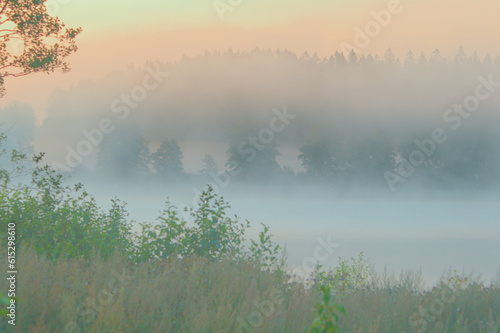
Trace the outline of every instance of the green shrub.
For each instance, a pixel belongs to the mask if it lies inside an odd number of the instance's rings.
[[[4,186],[0,187],[0,228],[7,229],[7,224],[12,223],[16,224],[17,238],[17,244],[28,243],[39,253],[44,253],[49,259],[80,257],[88,257],[93,250],[99,251],[105,258],[118,249],[127,249],[130,245],[129,235],[131,226],[126,220],[125,204],[117,200],[113,200],[111,210],[103,211],[98,207],[94,198],[84,191],[81,184],[77,184],[72,187],[63,185],[63,176],[46,166],[39,166],[40,160],[35,160],[35,165],[30,183],[24,186],[18,184],[13,187]],[[2,245],[6,240],[6,234],[1,234]],[[6,185],[10,185],[10,180],[6,180]]]
[[[33,156],[31,162],[26,153],[13,151],[10,157],[11,170],[0,169],[0,228],[5,230],[10,222],[16,224],[17,244],[27,243],[39,253],[50,259],[88,257],[95,251],[105,258],[118,251],[125,253],[136,262],[170,258],[202,257],[214,260],[228,257],[234,260],[244,259],[253,259],[265,268],[278,267],[280,246],[272,243],[269,228],[265,226],[257,241],[251,240],[249,245],[244,236],[250,225],[249,221],[242,222],[238,216],[231,217],[226,213],[230,207],[224,199],[216,194],[211,186],[201,193],[197,208],[188,211],[192,221],[187,221],[180,216],[178,209],[167,201],[167,207],[158,219],[156,224],[142,223],[140,233],[132,233],[132,223],[127,218],[126,204],[118,199],[111,200],[111,208],[107,211],[101,209],[94,198],[85,191],[82,184],[66,186],[64,176],[46,165],[42,165],[43,154]],[[1,149],[5,139],[5,135],[0,135],[0,157],[6,157],[7,153]],[[15,178],[31,175],[29,182],[14,183]],[[7,234],[1,234],[0,243],[5,244]]]
[[[331,291],[329,286],[321,285],[320,290],[322,294],[322,302],[316,304],[315,307],[317,310],[317,316],[309,328],[308,333],[331,333],[340,332],[340,329],[338,325],[339,316],[338,316],[337,312],[347,317],[346,309],[342,306],[334,303],[330,304],[331,298],[332,298]]]
[[[167,201],[167,207],[158,219],[156,224],[146,223],[141,224],[142,230],[135,237],[133,254],[135,261],[140,262],[157,258],[162,259],[177,257],[181,258],[190,257],[201,257],[213,260],[225,258],[230,258],[234,260],[244,259],[253,259],[265,268],[277,267],[279,261],[278,254],[281,247],[272,242],[268,227],[264,225],[258,241],[250,240],[250,246],[246,245],[245,233],[250,226],[249,221],[241,222],[238,216],[229,217],[226,212],[231,206],[221,197],[214,193],[212,186],[208,185],[206,190],[199,196],[199,204],[197,208],[187,210],[192,221],[187,220],[180,216],[178,209]]]
[[[317,274],[315,278],[315,283],[321,286],[327,286],[335,296],[341,296],[357,290],[366,289],[370,283],[370,274],[372,266],[368,260],[364,258],[364,253],[361,252],[357,260],[353,256],[350,260],[343,260],[339,257],[338,265],[328,270],[322,270],[322,266],[319,265],[317,269]]]

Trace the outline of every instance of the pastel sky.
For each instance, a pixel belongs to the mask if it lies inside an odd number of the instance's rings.
[[[121,69],[132,63],[141,64],[150,59],[178,60],[182,55],[195,56],[206,51],[245,50],[260,48],[286,48],[300,54],[306,51],[326,57],[340,49],[343,42],[354,46],[355,28],[363,29],[374,20],[371,12],[379,12],[393,6],[398,7],[398,13],[391,15],[391,22],[372,38],[368,46],[361,49],[361,53],[383,54],[389,46],[397,55],[402,56],[409,50],[431,52],[438,47],[444,55],[452,55],[461,44],[468,54],[476,50],[481,57],[488,53],[494,56],[500,55],[500,23],[498,19],[500,4],[498,0],[333,0],[279,0],[113,0],[49,0],[49,9],[71,27],[81,26],[84,31],[78,39],[79,49],[78,53],[70,57],[72,72],[65,75],[57,73],[48,77],[43,74],[7,80],[8,95],[0,101],[1,106],[16,100],[32,104],[36,109],[37,115],[42,116],[51,92],[58,87],[64,88],[83,79],[96,78],[114,69]],[[230,10],[225,11],[221,17],[215,8],[215,4],[226,4]]]

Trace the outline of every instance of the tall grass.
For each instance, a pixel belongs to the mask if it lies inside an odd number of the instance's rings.
[[[0,321],[0,331],[29,332],[306,332],[315,317],[314,305],[320,301],[321,296],[316,286],[308,290],[300,283],[288,283],[289,278],[281,273],[262,270],[258,263],[245,260],[237,262],[228,260],[214,261],[205,258],[175,259],[137,264],[117,253],[106,260],[95,254],[88,258],[49,260],[25,245],[19,253],[17,290],[19,298],[16,326],[12,328],[5,320]],[[333,301],[345,307],[348,316],[339,316],[339,326],[342,332],[500,332],[500,285],[498,281],[487,286],[475,279],[457,286],[456,280],[466,281],[464,276],[451,274],[430,290],[421,289],[419,273],[406,273],[397,278],[371,273],[369,286],[333,296]],[[0,290],[6,290],[7,280],[0,279]],[[6,255],[2,248],[0,256]],[[125,281],[120,282],[117,276]]]
[[[233,262],[228,260],[216,262],[202,258],[133,264],[126,258],[117,254],[106,260],[96,255],[88,259],[60,259],[53,261],[38,255],[30,247],[24,247],[19,255],[17,288],[19,297],[16,332],[147,332],[247,332],[249,327],[256,332],[303,332],[309,325],[313,314],[311,310],[318,298],[297,284],[291,285],[284,284],[281,275],[261,270],[259,265],[250,261]],[[121,284],[114,276],[127,273],[126,284]],[[1,279],[0,287],[3,291],[7,286],[6,280]],[[7,329],[6,321],[1,321],[0,330]],[[5,255],[5,251],[0,251],[0,255]]]

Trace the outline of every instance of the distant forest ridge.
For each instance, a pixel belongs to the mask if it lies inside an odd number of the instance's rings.
[[[304,62],[332,65],[361,64],[382,64],[408,66],[432,64],[456,64],[461,65],[469,63],[469,64],[500,65],[500,55],[493,55],[487,54],[482,57],[475,51],[468,53],[460,46],[454,55],[443,55],[439,49],[435,49],[431,54],[426,54],[424,51],[416,52],[409,50],[403,58],[397,57],[391,48],[387,49],[383,57],[378,55],[366,54],[361,54],[353,49],[347,52],[336,51],[329,56],[320,58],[317,54],[306,51],[302,54],[295,53],[286,49],[267,50],[256,48],[252,51],[235,51],[231,48],[224,52],[217,51],[211,52],[207,51],[202,55],[194,57],[183,56],[179,62],[207,58],[213,58],[220,57],[224,58],[233,57],[244,57],[260,55],[269,55],[280,58],[292,59]]]

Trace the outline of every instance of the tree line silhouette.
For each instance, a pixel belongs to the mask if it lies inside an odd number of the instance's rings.
[[[293,60],[304,63],[341,66],[361,64],[362,65],[394,65],[406,67],[433,65],[500,65],[500,56],[492,56],[487,54],[483,57],[479,56],[476,50],[468,55],[461,45],[457,50],[454,56],[449,56],[443,55],[439,49],[432,50],[431,54],[427,54],[423,51],[415,53],[410,49],[406,54],[402,60],[393,52],[391,48],[387,49],[383,56],[368,54],[359,54],[352,50],[346,54],[342,52],[338,51],[331,55],[324,57],[319,57],[316,51],[311,56],[310,52],[306,51],[301,55],[295,53],[287,49],[282,50],[278,48],[275,50],[270,49],[264,50],[257,48],[249,52],[243,51],[233,51],[231,48],[224,52],[206,52],[202,55],[194,57],[183,56],[180,62],[219,58],[220,59],[241,58],[261,56],[271,56],[277,59],[282,59]]]
[[[148,143],[140,132],[128,130],[124,133],[113,135],[103,141],[98,154],[97,166],[95,172],[123,179],[143,179],[147,177],[160,180],[173,181],[202,176],[208,181],[215,181],[221,179],[221,174],[231,169],[235,169],[233,180],[267,183],[274,181],[311,181],[336,183],[343,186],[356,185],[368,185],[385,186],[384,172],[395,172],[403,159],[407,161],[412,151],[417,148],[413,139],[398,140],[382,130],[372,132],[357,136],[311,136],[300,146],[298,156],[302,169],[297,171],[286,165],[281,165],[276,161],[280,154],[280,144],[273,142],[257,149],[255,156],[242,154],[239,146],[247,137],[248,132],[241,133],[239,140],[235,137],[227,146],[227,163],[219,166],[214,156],[207,152],[199,162],[198,172],[188,173],[184,169],[182,148],[174,138],[165,138],[155,151],[151,151]],[[467,186],[471,188],[486,188],[495,186],[500,179],[499,134],[494,130],[485,130],[479,135],[470,131],[457,132],[453,138],[438,146],[435,151],[415,172],[413,182],[421,186],[448,187]]]

